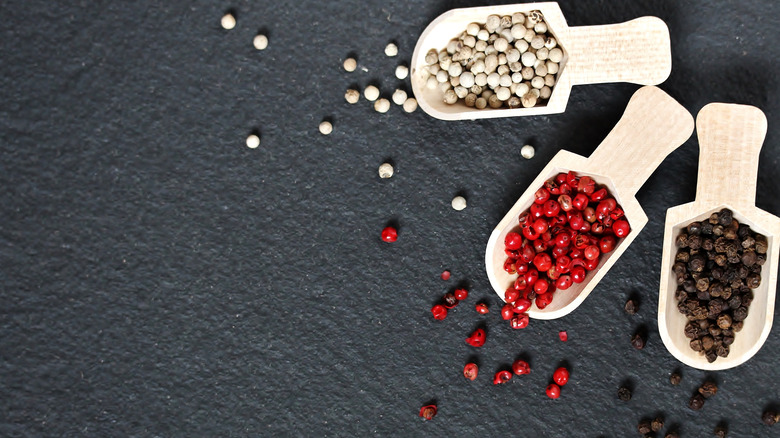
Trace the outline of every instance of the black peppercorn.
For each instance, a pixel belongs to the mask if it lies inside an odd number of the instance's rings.
[[[706,381],[698,388],[698,392],[705,398],[709,398],[713,396],[717,393],[718,389],[717,385],[711,381]]]
[[[725,438],[727,435],[727,428],[723,425],[719,425],[715,427],[714,431],[714,435],[718,438]]]
[[[701,234],[707,236],[711,236],[713,233],[713,224],[712,224],[707,221],[705,221],[701,223]]]
[[[705,359],[710,363],[714,362],[717,358],[717,355],[715,351],[714,350],[710,350],[705,352]]]
[[[775,424],[779,421],[780,421],[780,415],[776,412],[771,409],[769,409],[762,413],[762,421],[765,425],[769,426],[773,426]]]
[[[681,376],[679,373],[675,372],[673,372],[670,376],[670,382],[671,384],[676,386],[680,384],[681,380]]]
[[[749,275],[748,274],[746,281],[747,286],[751,288],[752,289],[754,289],[760,286],[761,282],[761,276],[758,274],[753,273]]]
[[[638,309],[638,305],[635,299],[629,299],[625,304],[624,309],[627,313],[632,315],[636,313]]]
[[[640,350],[644,348],[646,341],[642,333],[638,332],[632,336],[631,340],[631,344],[635,349]]]
[[[620,387],[617,393],[619,400],[626,402],[630,400],[632,396],[631,390],[625,387]]]
[[[742,307],[740,307],[733,311],[733,321],[738,321],[736,322],[742,321],[747,318],[748,312],[748,311],[746,307],[745,307],[740,306]]]
[[[730,354],[730,349],[729,345],[734,342],[733,341],[733,337],[731,337],[729,342],[727,345],[726,340],[727,338],[724,337],[722,343],[723,341],[723,344],[716,347],[716,352],[717,356],[722,357],[726,357]]]
[[[664,422],[663,418],[659,417],[658,417],[653,420],[651,424],[651,428],[653,432],[657,432],[661,430],[664,426]]]
[[[755,251],[759,254],[766,254],[768,248],[768,244],[767,239],[766,237],[758,233],[755,237]]]
[[[713,225],[717,224],[719,223],[719,219],[718,214],[719,213],[715,212],[711,214],[708,220],[709,223]]]
[[[717,325],[722,329],[726,329],[730,327],[732,322],[731,317],[727,314],[721,314],[717,319]]]
[[[688,239],[688,235],[684,233],[680,233],[676,238],[675,241],[676,245],[682,248],[687,248],[688,246],[688,242],[687,244]]]
[[[675,431],[669,431],[671,432],[667,432],[664,438],[679,438],[679,436],[677,432]]]
[[[733,214],[731,210],[723,208],[717,215],[717,220],[720,225],[726,226],[731,224],[733,219]]]
[[[687,226],[687,230],[689,234],[695,235],[699,235],[701,231],[701,222],[696,221],[691,223]]]
[[[684,328],[684,332],[685,336],[691,339],[695,339],[698,337],[699,333],[699,329],[697,325],[696,325],[692,322],[688,322]]]
[[[697,393],[692,396],[689,401],[689,408],[693,410],[699,410],[703,407],[705,400],[703,396]]]
[[[705,257],[703,255],[697,254],[692,256],[689,261],[687,265],[689,270],[695,272],[701,272],[704,270],[706,263]],[[683,264],[683,270],[685,267]]]
[[[639,422],[637,428],[640,434],[644,435],[648,434],[652,431],[651,424],[650,420],[644,419]]]
[[[703,349],[701,340],[697,339],[692,339],[694,340],[690,341],[690,346],[693,351],[698,352],[702,351]]]

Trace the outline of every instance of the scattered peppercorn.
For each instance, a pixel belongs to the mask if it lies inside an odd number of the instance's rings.
[[[479,303],[475,306],[477,313],[482,314],[484,314],[482,315],[489,313],[489,309],[487,305],[484,303]]]
[[[638,307],[638,303],[633,299],[629,299],[625,304],[624,308],[627,314],[633,315],[637,313]]]
[[[437,413],[437,406],[435,405],[427,405],[420,408],[419,416],[425,419],[426,420],[432,420],[435,416]]]
[[[652,430],[652,428],[650,420],[646,419],[642,419],[638,424],[637,429],[640,434],[645,435],[650,434]]]
[[[322,121],[319,125],[319,131],[324,135],[328,135],[332,132],[333,128],[331,122],[327,121]]]
[[[646,341],[642,333],[638,332],[632,336],[631,340],[631,344],[635,349],[640,350],[644,348]]]
[[[689,408],[693,410],[700,410],[703,406],[705,402],[705,401],[704,397],[700,394],[696,393],[690,398],[689,403]]]
[[[416,110],[418,105],[416,99],[414,98],[407,98],[403,105],[403,110],[408,113],[412,113]]]
[[[657,417],[652,421],[651,425],[651,428],[653,432],[659,432],[664,426],[664,421],[662,417]]]
[[[446,270],[444,270],[441,274],[441,279],[445,281],[449,280],[451,276],[451,275],[450,271]]]
[[[478,375],[478,366],[474,363],[467,363],[464,367],[464,369],[463,373],[465,378],[472,381],[476,379]]]
[[[529,374],[530,372],[530,366],[526,361],[518,359],[513,363],[512,368],[514,374],[518,375],[522,375]]]
[[[375,111],[379,112],[380,113],[385,113],[390,110],[391,104],[390,106],[390,101],[384,98],[380,98],[375,101],[374,106]]]
[[[698,388],[698,392],[705,398],[709,398],[713,396],[717,393],[718,389],[717,385],[711,381],[706,381]]]
[[[383,229],[381,235],[383,241],[389,243],[395,242],[397,240],[398,234],[397,230],[393,227],[392,226],[388,226]]]
[[[258,147],[260,143],[260,138],[256,134],[252,134],[247,137],[246,142],[247,147],[254,149]]]
[[[365,88],[363,92],[366,99],[372,102],[377,100],[378,99],[380,95],[380,91],[377,87],[373,85],[370,85]]]
[[[268,44],[268,39],[265,35],[261,34],[259,34],[254,37],[253,42],[253,46],[258,50],[263,50],[267,48]]]
[[[431,312],[435,320],[444,320],[446,317],[448,312],[446,307],[442,306],[444,305],[437,304],[432,307]]]
[[[457,196],[452,199],[451,204],[452,208],[457,211],[460,211],[466,208],[467,204],[467,203],[466,199],[462,196]]]
[[[670,376],[670,383],[675,386],[680,384],[681,380],[681,376],[679,373],[675,372],[673,372]]]
[[[771,409],[768,409],[762,413],[762,421],[766,426],[772,426],[778,422],[780,422],[780,414]]]
[[[670,431],[668,432],[667,432],[664,438],[679,438],[679,436],[677,432],[675,431]]]
[[[553,383],[550,383],[546,388],[546,394],[549,398],[554,399],[556,399],[560,397],[561,392],[560,388],[557,384]]]
[[[398,47],[393,43],[389,43],[385,48],[384,53],[389,57],[393,57],[397,55],[398,53]]]
[[[553,380],[557,385],[562,386],[567,385],[569,378],[569,374],[568,370],[564,367],[560,367],[556,369],[553,375]]]
[[[533,146],[529,145],[524,145],[521,149],[520,153],[522,157],[526,159],[530,159],[534,157],[535,153],[535,150]]]
[[[484,329],[478,328],[466,339],[466,343],[474,347],[481,347],[485,344],[486,336]]]
[[[715,427],[714,431],[714,435],[718,438],[726,438],[728,431],[727,427],[724,425],[720,424]]]
[[[357,103],[359,101],[360,95],[359,91],[358,91],[354,89],[348,89],[345,94],[345,99],[348,103],[353,104]]]
[[[626,402],[630,400],[632,396],[631,390],[626,387],[620,387],[617,392],[618,398],[622,401]]]
[[[352,59],[351,57],[344,60],[343,65],[344,70],[348,72],[352,72],[356,69],[357,65],[357,61],[353,58]]]
[[[230,13],[226,13],[221,19],[221,24],[224,29],[229,30],[233,29],[236,25],[236,20],[234,16]]]
[[[508,371],[504,370],[503,370],[496,373],[493,381],[494,385],[503,384],[511,380],[512,376],[512,373]]]

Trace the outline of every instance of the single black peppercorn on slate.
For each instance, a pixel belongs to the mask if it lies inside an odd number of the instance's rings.
[[[672,269],[678,285],[675,295],[678,310],[690,320],[684,329],[684,335],[690,339],[690,348],[704,356],[709,362],[713,362],[719,357],[728,357],[736,333],[741,330],[748,315],[748,309],[754,297],[752,290],[761,285],[761,268],[766,261],[767,241],[765,236],[753,232],[748,225],[740,224],[728,208],[712,214],[707,220],[690,223],[675,239],[678,249]]]
[[[675,372],[673,372],[670,376],[670,383],[675,386],[680,384],[681,380],[681,376],[679,373]]]
[[[631,399],[632,395],[631,390],[625,387],[620,387],[618,390],[618,398],[622,401],[628,401]]]

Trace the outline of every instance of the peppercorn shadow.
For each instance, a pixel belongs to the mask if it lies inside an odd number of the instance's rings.
[[[259,28],[258,27],[256,35],[263,35],[269,38],[273,36],[271,31],[267,26],[263,26]]]
[[[529,352],[527,350],[516,355],[514,360],[517,361],[517,360],[521,360],[527,363],[528,363],[530,368],[533,368],[533,355]]]
[[[624,388],[633,393],[635,389],[635,381],[631,378],[625,378],[621,381],[620,386],[620,388]]]
[[[472,363],[476,364],[478,368],[482,367],[481,358],[479,355],[475,354],[469,354],[466,359],[466,363]]]
[[[453,294],[455,290],[460,289],[470,290],[472,285],[470,281],[467,279],[460,279],[455,285],[450,287],[449,292]]]

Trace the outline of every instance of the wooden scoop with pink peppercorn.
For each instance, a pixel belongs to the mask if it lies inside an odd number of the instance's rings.
[[[759,157],[767,129],[767,119],[758,107],[720,103],[707,104],[698,114],[696,124],[700,150],[697,189],[694,202],[668,209],[666,219],[658,307],[658,324],[661,337],[668,351],[680,361],[692,367],[707,370],[718,370],[732,368],[745,362],[757,353],[769,335],[773,320],[777,278],[780,229],[780,218],[755,207],[756,185]],[[754,296],[742,329],[734,334],[727,357],[718,357],[711,363],[702,355],[691,349],[690,340],[684,333],[688,319],[678,309],[676,275],[671,271],[677,254],[676,237],[692,222],[707,221],[711,214],[726,208],[731,210],[734,219],[766,237],[766,260],[762,266],[760,286],[752,290]]]
[[[607,189],[624,211],[624,218],[630,225],[630,233],[618,240],[614,249],[601,255],[596,266],[585,275],[584,281],[573,284],[566,289],[553,291],[553,301],[542,310],[533,305],[528,312],[529,317],[540,319],[555,319],[570,313],[579,306],[638,235],[648,220],[635,197],[636,193],[663,160],[690,137],[694,126],[693,119],[689,112],[671,97],[655,86],[645,86],[637,91],[631,98],[621,119],[595,151],[588,158],[563,150],[553,158],[495,228],[488,241],[485,256],[487,274],[493,288],[503,301],[506,290],[514,284],[517,274],[510,274],[503,268],[507,257],[505,250],[505,239],[508,233],[515,232],[520,228],[518,217],[534,203],[536,191],[552,178],[561,173],[573,171],[581,177],[588,176]]]

